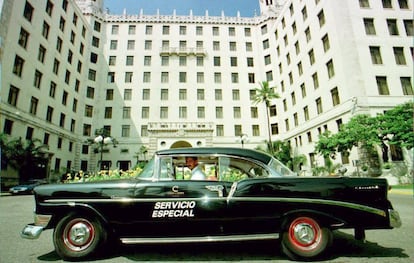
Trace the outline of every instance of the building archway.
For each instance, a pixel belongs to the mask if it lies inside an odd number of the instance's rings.
[[[189,142],[185,141],[177,141],[173,143],[170,148],[172,149],[175,148],[179,148],[192,147],[192,146]]]

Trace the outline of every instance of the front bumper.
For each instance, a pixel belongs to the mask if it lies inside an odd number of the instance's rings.
[[[402,224],[399,214],[396,210],[390,209],[388,211],[390,226],[394,228],[399,228]]]
[[[21,236],[22,238],[31,239],[37,239],[40,235],[42,232],[44,228],[43,226],[38,226],[31,224],[29,224],[25,226],[21,232]]]
[[[34,222],[35,223],[26,225],[21,232],[21,236],[22,238],[31,239],[37,239],[49,223],[52,217],[51,215],[36,214],[35,212],[34,217]]]

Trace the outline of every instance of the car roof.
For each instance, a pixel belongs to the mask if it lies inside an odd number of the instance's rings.
[[[272,158],[272,156],[264,152],[259,151],[250,149],[243,148],[227,147],[190,147],[186,148],[175,148],[163,150],[160,150],[155,153],[158,155],[203,155],[207,154],[212,155],[216,154],[219,155],[228,155],[254,159],[266,164],[268,164]]]

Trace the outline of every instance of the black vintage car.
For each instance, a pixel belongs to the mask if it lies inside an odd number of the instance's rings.
[[[331,177],[327,178],[313,177],[298,177],[282,164],[271,156],[254,150],[231,148],[181,148],[158,151],[136,179],[51,185],[35,187],[35,223],[25,226],[21,235],[26,238],[37,238],[44,229],[54,228],[53,238],[56,251],[63,259],[74,260],[89,256],[110,241],[117,240],[125,244],[234,241],[270,239],[280,239],[283,252],[292,259],[316,259],[330,246],[332,239],[332,230],[343,228],[355,229],[356,238],[363,239],[367,229],[389,229],[400,226],[401,222],[398,214],[387,199],[388,186],[386,180],[369,178]],[[196,169],[205,174],[192,181]]]

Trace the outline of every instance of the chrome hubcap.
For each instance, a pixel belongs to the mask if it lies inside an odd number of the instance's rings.
[[[79,251],[89,246],[93,240],[94,231],[91,223],[85,220],[82,221],[76,220],[69,223],[64,234],[63,239],[64,237],[64,242],[68,248],[75,251]]]
[[[303,244],[308,245],[313,243],[315,238],[315,233],[313,228],[310,224],[304,223],[300,223],[294,227],[293,232],[295,239],[299,242]]]

